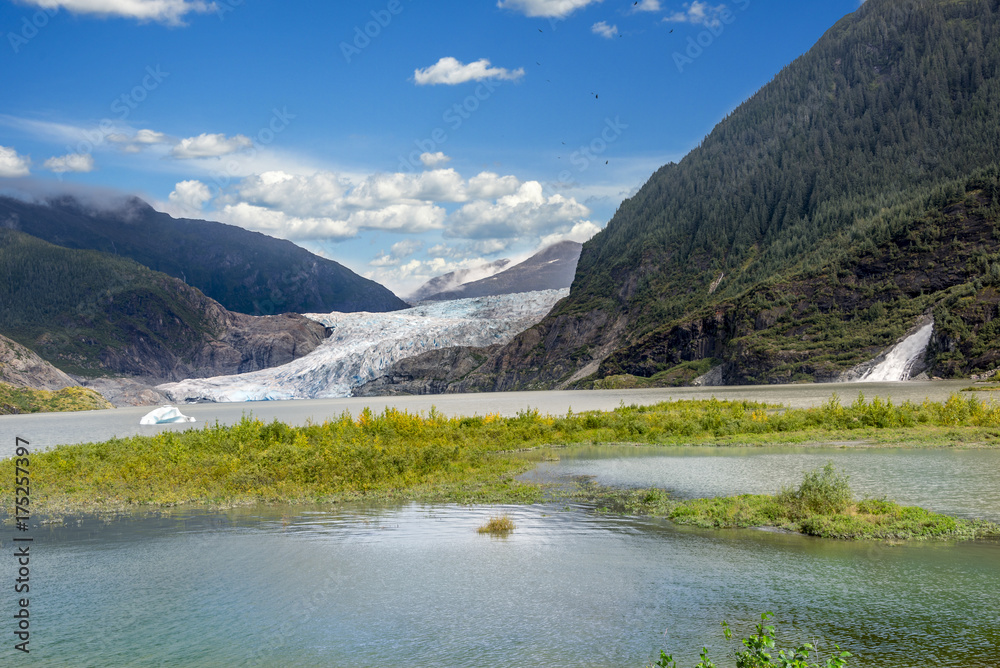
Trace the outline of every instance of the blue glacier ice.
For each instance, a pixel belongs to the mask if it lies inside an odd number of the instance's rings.
[[[311,353],[285,365],[244,374],[187,380],[161,385],[157,388],[176,402],[195,399],[225,402],[346,397],[351,395],[352,389],[381,376],[396,361],[438,348],[458,346],[485,346],[510,341],[515,335],[540,321],[560,299],[568,295],[569,289],[561,289],[428,303],[404,310],[385,313],[351,313],[305,314],[332,329],[332,335]]]

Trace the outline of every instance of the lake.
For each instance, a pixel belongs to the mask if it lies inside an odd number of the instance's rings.
[[[219,513],[175,513],[164,517],[103,522],[92,518],[33,530],[31,585],[32,653],[16,665],[61,666],[376,666],[643,666],[664,646],[685,666],[693,666],[702,645],[710,647],[718,663],[734,646],[722,639],[719,623],[724,620],[746,633],[761,611],[775,611],[781,641],[838,643],[858,656],[851,666],[996,668],[1000,647],[1000,545],[996,543],[887,545],[843,542],[749,530],[711,531],[675,527],[664,521],[599,515],[582,506],[478,507],[409,505],[396,508],[261,508]],[[478,534],[475,528],[500,510],[510,513],[518,527],[506,540]],[[0,617],[13,620],[13,595],[3,595]]]
[[[644,666],[664,647],[686,668],[694,665],[704,644],[721,667],[736,645],[724,641],[719,624],[724,619],[745,636],[762,611],[773,610],[782,647],[811,640],[838,644],[856,654],[849,666],[997,668],[1000,647],[1000,542],[884,544],[834,541],[756,530],[711,531],[677,526],[661,520],[600,514],[585,505],[546,504],[512,507],[405,504],[401,506],[258,507],[216,512],[177,510],[155,516],[105,521],[91,516],[66,518],[64,523],[31,527],[31,655],[13,651],[13,526],[3,524],[0,610],[4,660],[27,666],[491,666]],[[802,472],[831,461],[848,472],[858,494],[889,497],[964,516],[1000,519],[1000,450],[813,448],[656,448],[624,446],[558,449],[559,461],[543,463],[528,476],[550,480],[589,476],[603,483],[627,487],[657,485],[683,497],[772,491],[799,481]],[[637,403],[663,400],[660,393],[595,394],[576,392],[415,398],[446,412],[518,411],[529,402],[547,412],[562,412],[560,400],[584,411],[589,400]],[[830,386],[797,386],[781,388],[741,388],[758,398],[797,405],[825,401]],[[279,402],[252,405],[284,416],[359,408],[358,399],[345,403]],[[518,528],[506,539],[481,535],[475,530],[492,514],[508,512]],[[81,438],[70,418],[52,441]],[[3,427],[19,431],[43,424],[16,416]],[[120,409],[86,416],[140,415],[147,410]],[[715,388],[672,396],[730,396]],[[185,406],[193,416],[221,405]],[[837,390],[845,400],[853,400],[854,387]],[[925,387],[948,393],[948,386],[933,382]],[[424,410],[416,400],[405,404],[410,410]]]

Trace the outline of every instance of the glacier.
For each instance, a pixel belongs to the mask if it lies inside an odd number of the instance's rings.
[[[484,346],[507,343],[517,334],[540,321],[558,301],[569,294],[568,288],[424,303],[409,309],[383,313],[354,313],[304,314],[332,329],[332,334],[311,353],[285,365],[244,374],[195,379],[163,384],[156,387],[173,401],[200,400],[228,402],[349,397],[354,388],[381,376],[396,361],[439,348],[459,346]]]

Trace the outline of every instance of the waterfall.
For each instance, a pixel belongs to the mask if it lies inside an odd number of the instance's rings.
[[[884,360],[863,375],[860,379],[863,382],[903,381],[910,379],[912,369],[924,354],[930,341],[934,323],[931,321],[893,347],[886,355]]]

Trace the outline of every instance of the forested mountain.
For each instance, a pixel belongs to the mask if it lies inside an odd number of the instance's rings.
[[[95,208],[70,197],[57,198],[38,205],[0,196],[0,226],[21,231],[66,248],[96,250],[133,259],[151,269],[181,279],[233,311],[255,315],[267,315],[287,312],[390,311],[404,308],[408,305],[378,283],[361,277],[335,262],[320,257],[290,242],[222,223],[189,219],[176,219],[155,210],[138,198],[129,198],[116,208]]]
[[[869,0],[834,26],[814,46],[726,118],[681,163],[662,166],[636,195],[623,203],[605,229],[584,246],[570,295],[543,322],[516,338],[466,379],[461,389],[501,389],[557,386],[687,382],[710,366],[723,365],[727,382],[742,383],[835,378],[839,372],[870,358],[907,331],[922,311],[936,314],[932,373],[958,375],[998,364],[996,320],[1000,281],[998,175],[1000,156],[1000,2],[996,0]]]
[[[84,376],[109,375],[132,375],[174,380],[190,377],[249,371],[285,363],[309,353],[326,337],[324,326],[296,314],[256,317],[229,311],[182,281],[149,269],[132,260],[96,251],[67,249],[12,230],[0,229],[0,333],[28,348],[63,371]]]

